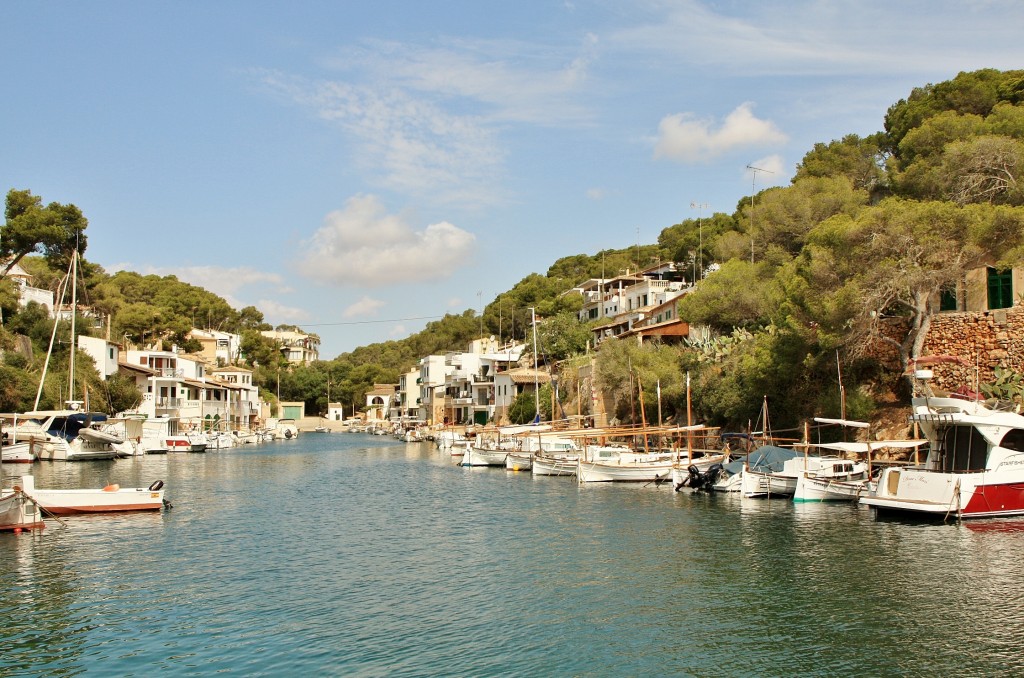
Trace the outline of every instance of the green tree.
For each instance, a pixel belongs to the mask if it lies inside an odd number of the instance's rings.
[[[12,189],[7,193],[5,214],[6,220],[0,236],[0,260],[5,262],[0,277],[5,277],[22,258],[33,252],[41,252],[50,263],[61,269],[67,263],[72,252],[76,249],[84,252],[87,242],[85,231],[88,222],[79,209],[71,204],[65,205],[53,202],[44,207],[40,197],[32,195],[30,191]]]
[[[538,323],[538,352],[545,356],[546,362],[563,360],[568,357],[586,352],[592,337],[589,325],[580,322],[575,314],[571,312],[562,312],[550,318],[544,319]]]
[[[884,134],[877,133],[863,138],[855,134],[850,134],[829,143],[816,143],[797,166],[793,182],[808,178],[847,177],[854,189],[873,193],[887,184],[885,171],[887,156],[883,149],[885,141]]]

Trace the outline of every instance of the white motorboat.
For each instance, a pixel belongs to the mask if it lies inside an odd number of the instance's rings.
[[[973,518],[1024,515],[1024,417],[1009,406],[1003,407],[998,403],[947,397],[914,397],[911,420],[919,425],[928,442],[928,454],[923,464],[883,469],[874,494],[860,498],[860,503],[874,508],[881,513],[891,512],[940,518]]]
[[[294,419],[288,418],[277,419],[274,429],[274,438],[277,439],[289,440],[294,439],[298,436],[298,428]]]
[[[107,421],[106,414],[68,409],[64,410],[45,410],[26,413],[16,429],[18,437],[29,442],[38,459],[53,461],[63,460],[67,461],[113,459],[118,455],[112,445],[122,443],[123,439],[96,427]]]
[[[254,444],[262,442],[261,437],[257,432],[249,430],[236,430],[232,432],[238,445]]]
[[[22,493],[36,503],[48,514],[58,515],[159,510],[164,507],[164,483],[160,480],[156,481],[147,488],[120,488],[117,484],[98,489],[45,489],[35,487],[33,475],[23,475],[20,480],[20,486]]]
[[[450,430],[442,430],[436,434],[434,439],[436,447],[440,450],[447,450],[449,449],[458,442],[465,442],[466,438],[462,433]]]

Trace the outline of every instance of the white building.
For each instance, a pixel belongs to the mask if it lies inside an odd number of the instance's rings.
[[[18,289],[19,299],[19,305],[24,306],[31,302],[35,302],[45,306],[50,314],[53,315],[55,302],[53,292],[45,289],[37,288],[31,286],[32,278],[20,265],[15,264],[7,274],[7,278],[11,279],[16,285]]]
[[[419,361],[419,370],[418,385],[420,389],[419,400],[419,418],[429,424],[438,424],[444,421],[444,401],[445,387],[448,374],[455,369],[446,364],[446,355],[431,355],[423,358]]]
[[[420,370],[416,368],[400,376],[398,389],[397,416],[399,421],[408,422],[420,420],[420,409],[421,391],[419,382]]]
[[[94,359],[97,371],[104,380],[117,373],[120,354],[120,345],[100,338],[79,335],[77,340],[79,349]]]
[[[314,336],[294,331],[272,330],[260,332],[263,336],[271,339],[277,343],[282,354],[289,363],[307,365],[319,359],[319,340]]]

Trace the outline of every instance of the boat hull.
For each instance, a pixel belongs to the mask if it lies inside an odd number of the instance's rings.
[[[998,475],[987,473],[948,473],[916,468],[894,468],[883,471],[874,494],[860,498],[860,504],[872,507],[881,512],[927,515],[946,518],[980,518],[1017,516],[1024,515],[1024,470],[1003,470]]]
[[[468,445],[465,450],[460,462],[460,466],[491,466],[500,467],[505,465],[508,454],[508,450],[492,450],[476,448],[474,445]]]
[[[670,480],[674,462],[670,461],[660,462],[640,462],[634,463],[626,462],[622,463],[612,462],[580,462],[577,471],[578,482],[656,482]]]
[[[575,474],[577,466],[578,460],[577,456],[558,458],[543,456],[538,454],[534,456],[533,462],[531,468],[532,475],[543,476],[570,476]]]
[[[507,470],[516,471],[531,471],[533,464],[533,455],[529,453],[521,453],[511,452],[506,456],[505,466]]]
[[[71,515],[95,513],[153,511],[161,510],[164,505],[164,492],[162,482],[157,489],[143,488],[117,488],[113,486],[102,489],[72,489],[64,490],[35,488],[32,476],[24,476],[22,480],[22,488],[25,495],[29,497],[45,511],[54,515]]]
[[[34,502],[19,491],[3,490],[0,494],[0,531],[41,529],[45,527],[38,507]]]
[[[28,442],[20,442],[4,445],[0,453],[0,460],[4,463],[31,463],[36,461],[36,456]]]
[[[756,498],[785,497],[793,497],[796,487],[796,477],[783,476],[775,474],[752,471],[748,469],[743,472],[741,478],[741,491],[744,497]]]
[[[798,477],[793,497],[795,502],[813,502],[838,501],[857,502],[861,497],[870,493],[873,484],[866,480],[858,481],[848,481],[802,475]]]

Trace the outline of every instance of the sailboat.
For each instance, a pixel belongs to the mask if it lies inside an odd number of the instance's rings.
[[[68,400],[68,409],[30,412],[25,415],[28,422],[19,427],[19,435],[29,438],[38,451],[39,458],[53,460],[112,459],[117,455],[113,445],[124,443],[120,437],[95,427],[108,420],[105,414],[80,410],[81,401]],[[22,510],[29,521],[39,515],[35,507],[53,515],[102,512],[159,510],[165,505],[162,479],[145,488],[121,488],[114,483],[98,489],[47,489],[35,487],[34,476],[27,474],[22,476],[12,492],[22,498]],[[77,310],[76,280],[78,254],[77,249],[73,255],[70,271],[72,294],[71,347],[69,396],[74,394],[75,322],[74,317]],[[45,366],[35,404],[39,403],[46,371]],[[52,351],[57,324],[56,320],[46,363]],[[8,495],[4,494],[0,496],[0,513],[3,507]]]
[[[79,255],[77,249],[73,253],[68,275],[72,292],[71,299],[71,347],[69,361],[69,389],[66,409],[46,410],[34,410],[24,414],[16,433],[20,439],[29,441],[32,450],[38,459],[51,461],[62,460],[72,461],[79,460],[114,459],[118,454],[113,446],[122,443],[122,439],[100,428],[108,419],[105,413],[82,411],[83,401],[74,400],[75,356],[78,347],[75,338],[75,319],[77,311],[77,267]],[[55,319],[46,361],[38,389],[34,407],[38,408],[49,362],[54,347],[60,314]]]

